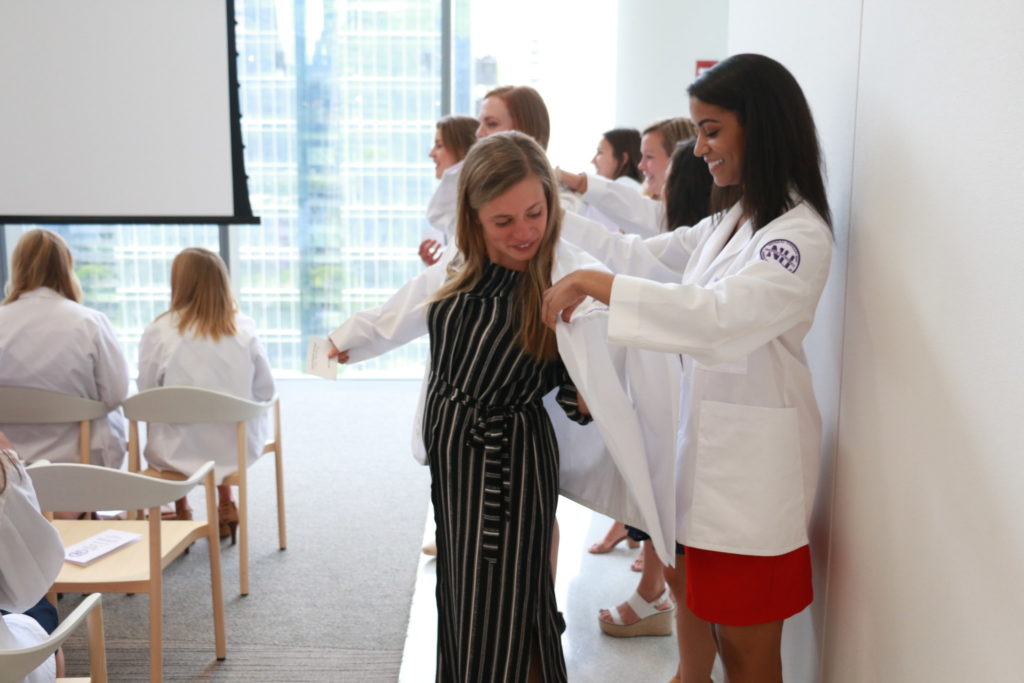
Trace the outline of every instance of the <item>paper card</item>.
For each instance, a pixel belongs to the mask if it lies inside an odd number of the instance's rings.
[[[308,348],[305,371],[306,373],[336,381],[338,364],[334,358],[328,358],[327,353],[333,349],[333,345],[325,338],[311,336]]]
[[[124,546],[136,542],[142,538],[141,534],[109,529],[70,546],[65,549],[65,561],[81,566],[86,565]]]

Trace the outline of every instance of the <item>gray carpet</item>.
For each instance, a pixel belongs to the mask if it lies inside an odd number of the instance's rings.
[[[222,554],[228,647],[227,661],[215,661],[208,577],[208,550],[202,541],[165,571],[164,604],[165,679],[208,681],[315,681],[390,682],[397,681],[429,495],[429,474],[410,456],[410,426],[420,383],[405,381],[365,381],[280,380],[283,416],[288,550],[278,552],[273,463],[269,458],[250,467],[250,596],[238,596],[238,547],[223,543]],[[148,680],[148,597],[113,595],[103,596],[110,681]],[[69,675],[88,675],[84,636],[77,635],[65,645]],[[80,596],[66,595],[59,606],[63,617],[79,603]],[[202,497],[192,494],[192,507],[202,511]]]

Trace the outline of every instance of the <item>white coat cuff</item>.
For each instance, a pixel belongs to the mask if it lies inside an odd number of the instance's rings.
[[[609,305],[608,340],[613,343],[629,345],[641,336],[642,322],[640,314],[641,291],[646,279],[631,276],[618,274],[613,281]]]

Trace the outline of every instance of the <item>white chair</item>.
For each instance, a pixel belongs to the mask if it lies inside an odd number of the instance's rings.
[[[41,508],[47,512],[64,509],[91,511],[114,509],[135,510],[148,508],[148,520],[56,520],[52,521],[66,547],[110,529],[139,533],[143,540],[121,548],[83,567],[65,563],[51,590],[66,593],[145,593],[149,595],[150,626],[150,680],[156,682],[162,680],[162,637],[162,570],[199,538],[207,538],[210,554],[210,574],[216,656],[219,661],[227,657],[220,561],[220,548],[215,503],[213,461],[207,462],[185,481],[168,481],[93,465],[59,464],[39,461],[27,467]],[[183,497],[201,482],[205,485],[208,521],[161,520],[160,506]]]
[[[88,464],[90,460],[91,421],[105,416],[111,409],[100,401],[34,388],[3,386],[0,390],[0,424],[28,424],[79,423],[79,454],[81,463]]]
[[[0,683],[10,683],[20,680],[40,666],[59,648],[66,639],[83,621],[87,621],[90,670],[90,678],[58,678],[57,683],[107,683],[107,674],[101,600],[100,594],[91,594],[84,599],[73,612],[64,619],[47,639],[35,646],[14,650],[0,650]]]
[[[243,596],[249,595],[248,549],[248,511],[246,422],[261,416],[272,408],[274,417],[273,438],[262,448],[262,454],[274,452],[278,520],[279,548],[284,551],[287,545],[286,536],[280,409],[279,397],[275,397],[266,402],[255,402],[220,392],[195,387],[179,386],[167,386],[147,390],[129,397],[123,405],[125,415],[129,421],[129,470],[136,472],[140,469],[138,422],[180,424],[203,424],[236,423],[236,473],[224,478],[219,484],[238,486],[239,534],[240,592]],[[148,468],[143,474],[173,480],[184,479],[184,474]]]

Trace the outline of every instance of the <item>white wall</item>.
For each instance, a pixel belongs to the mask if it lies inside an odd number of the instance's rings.
[[[618,66],[616,80],[616,126],[628,126],[642,130],[654,121],[669,117],[689,115],[688,98],[684,90],[694,80],[696,60],[721,59],[726,55],[726,36],[729,0],[700,1],[696,0],[618,0]]]
[[[809,347],[826,425],[825,464],[815,529],[817,588],[813,630],[797,622],[787,635],[787,681],[814,681],[814,645],[824,642],[820,679],[829,683],[1022,680],[1021,616],[1024,612],[1024,418],[1024,374],[1019,353],[1024,332],[1023,224],[1014,206],[1024,181],[1022,74],[1024,9],[1018,4],[988,1],[971,7],[948,0],[923,5],[912,0],[811,2],[732,0],[728,51],[756,51],[771,55],[793,70],[812,103],[830,170],[830,197],[836,217],[837,260]]]
[[[948,0],[921,5],[910,0],[865,1],[858,104],[844,368],[825,670],[828,681],[1019,681],[1024,675],[1024,470],[1024,373],[1021,352],[1024,335],[1024,232],[1018,204],[1024,181],[1024,142],[1019,131],[1023,120],[1024,5],[1006,2],[959,3]]]

